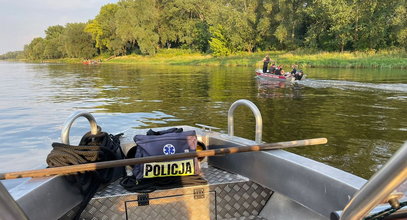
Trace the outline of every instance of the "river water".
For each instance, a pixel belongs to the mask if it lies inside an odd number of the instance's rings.
[[[367,179],[384,164],[391,156],[407,139],[407,70],[378,69],[306,69],[307,79],[297,84],[271,83],[254,78],[254,69],[247,67],[205,67],[153,65],[108,65],[35,64],[0,62],[0,172],[38,168],[46,165],[45,159],[51,148],[51,143],[60,141],[60,131],[65,120],[73,111],[82,110],[92,112],[102,129],[114,134],[130,129],[151,127],[204,124],[220,128],[221,132],[227,133],[227,112],[231,104],[238,99],[247,99],[258,105],[263,117],[263,141],[272,142],[321,137],[329,138],[327,145],[296,148],[290,151],[347,171]],[[240,106],[235,112],[235,135],[254,139],[254,118],[249,110]],[[77,144],[80,138],[89,128],[86,119],[78,119],[71,131],[71,143]]]

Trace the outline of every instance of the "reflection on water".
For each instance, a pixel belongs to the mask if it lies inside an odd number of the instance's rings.
[[[407,120],[404,115],[407,104],[407,75],[401,70],[309,69],[305,71],[308,76],[306,80],[294,84],[281,82],[263,82],[256,79],[253,68],[239,67],[198,67],[107,65],[73,65],[0,63],[0,74],[2,78],[0,82],[0,144],[0,172],[33,168],[45,165],[45,158],[51,148],[51,143],[59,140],[60,131],[65,119],[75,110],[86,110],[92,112],[104,131],[118,134],[126,129],[165,126],[204,124],[222,128],[221,132],[227,132],[227,112],[231,103],[239,99],[249,99],[257,105],[262,113],[264,126],[263,141],[270,142],[320,137],[326,137],[330,141],[327,145],[291,149],[291,151],[367,178],[383,164],[407,139]],[[255,122],[250,110],[239,107],[235,112],[235,134],[247,138],[254,139]],[[86,120],[78,119],[71,132],[71,142],[75,144],[88,129]]]
[[[257,97],[260,98],[275,98],[273,99],[280,98],[301,98],[301,89],[302,85],[295,82],[278,81],[266,79],[257,78],[256,80],[258,91]]]
[[[306,80],[297,82],[297,83],[308,87],[319,88],[335,88],[345,90],[355,90],[364,91],[369,92],[367,91],[373,92],[377,90],[393,92],[398,92],[407,93],[407,84],[403,83],[366,83],[350,81],[338,80],[318,80],[308,79]]]

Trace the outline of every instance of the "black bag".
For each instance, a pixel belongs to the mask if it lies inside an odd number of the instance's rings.
[[[162,162],[140,164],[133,166],[133,176],[124,177],[120,183],[125,189],[134,192],[141,192],[146,193],[151,192],[157,189],[165,189],[190,185],[199,184],[206,184],[206,180],[202,179],[198,174],[200,173],[200,166],[197,158],[193,158],[189,159],[186,159]],[[186,131],[184,132],[182,128],[171,128],[171,129],[160,131],[149,130],[146,135],[137,135],[133,138],[136,143],[136,149],[130,149],[131,154],[127,156],[139,158],[151,156],[168,155],[178,153],[192,152],[196,151],[197,145],[197,139],[195,131]]]
[[[50,167],[56,167],[94,162],[106,161],[123,159],[124,155],[121,150],[119,137],[124,134],[112,135],[102,131],[93,136],[89,131],[81,139],[79,146],[68,145],[60,143],[53,143],[52,145],[53,149],[47,157],[47,162]],[[74,219],[79,219],[82,212],[98,189],[103,184],[109,183],[125,175],[125,171],[124,167],[117,167],[115,168],[110,168],[87,172],[74,175],[65,176],[65,179],[77,186],[83,196],[83,199],[75,213]]]
[[[137,147],[135,154],[135,158],[140,158],[150,156],[169,155],[177,153],[196,152],[197,143],[197,139],[195,131],[183,131],[182,129],[172,128],[164,131],[156,132],[151,130],[145,135],[137,135],[134,137]],[[197,158],[192,158],[190,159],[185,159],[173,161],[149,163],[135,165],[133,169],[133,176],[137,179],[174,176],[182,176],[199,174],[199,164]]]

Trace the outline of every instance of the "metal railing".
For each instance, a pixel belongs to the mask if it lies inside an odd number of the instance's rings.
[[[248,100],[242,99],[235,101],[230,107],[228,113],[228,135],[233,136],[234,134],[234,116],[233,116],[235,109],[239,106],[244,105],[250,108],[253,113],[255,117],[256,122],[255,133],[255,141],[260,144],[262,141],[262,118],[261,114],[259,110],[255,104]]]
[[[370,179],[355,195],[344,209],[341,216],[340,215],[340,220],[359,220],[366,216],[371,210],[381,202],[385,202],[389,199],[389,195],[400,185],[406,180],[407,176],[407,141],[384,166],[374,175]]]
[[[70,129],[74,121],[79,117],[84,117],[89,121],[91,129],[91,134],[96,135],[98,132],[98,127],[95,119],[89,112],[81,111],[77,111],[70,115],[65,122],[63,128],[61,132],[61,139],[62,143],[67,144],[69,144],[69,135]]]

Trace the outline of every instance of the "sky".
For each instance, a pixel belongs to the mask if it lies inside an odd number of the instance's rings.
[[[101,7],[102,6],[109,3],[116,3],[120,0],[0,0],[0,55],[10,51],[23,50],[25,44],[29,44],[34,37],[46,37],[44,32],[49,26],[58,25],[65,25],[66,23],[85,22],[93,18],[98,14]]]

